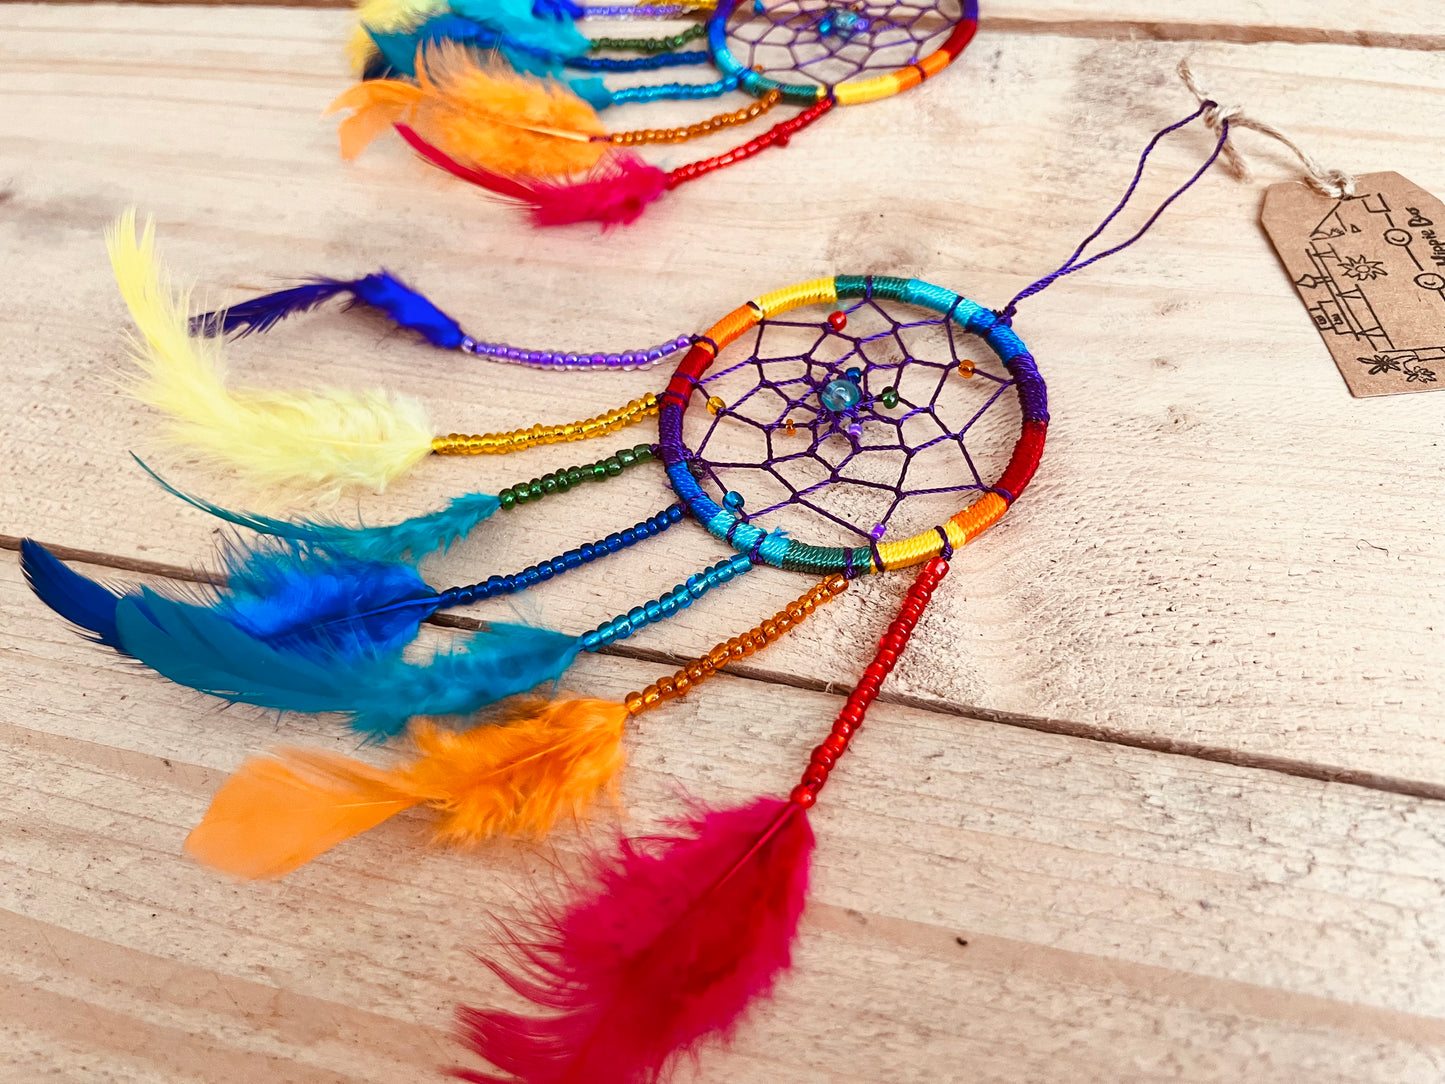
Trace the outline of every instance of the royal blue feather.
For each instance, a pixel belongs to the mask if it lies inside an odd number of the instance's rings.
[[[88,634],[87,639],[121,651],[114,616],[121,597],[102,585],[70,569],[40,544],[28,538],[21,541],[21,567],[26,580],[37,597],[59,615]]]
[[[176,488],[167,482],[134,454],[136,462],[168,492],[195,507],[221,519],[263,534],[367,561],[387,562],[408,559],[415,561],[437,550],[444,552],[498,510],[501,502],[497,496],[481,493],[467,494],[453,499],[441,510],[411,518],[389,526],[351,527],[327,520],[287,520],[249,512],[227,510]]]
[[[536,17],[542,19],[551,19],[557,21],[570,21],[582,18],[585,14],[585,9],[580,5],[569,0],[534,0],[532,7],[532,14]]]
[[[211,612],[247,635],[286,652],[321,658],[370,656],[399,649],[414,638],[421,621],[435,613],[443,601],[408,564],[366,561],[292,546],[272,545],[249,549],[237,547],[225,554],[226,586],[207,591],[208,597],[172,601],[174,606]],[[63,617],[89,633],[89,638],[125,654],[134,654],[116,623],[116,611],[122,599],[134,602],[143,595],[161,597],[133,586],[120,595],[67,567],[36,542],[27,540],[22,549],[22,566],[37,596]]]
[[[460,325],[427,298],[386,271],[382,271],[351,281],[317,277],[303,285],[264,295],[218,310],[193,317],[190,325],[192,334],[210,336],[229,334],[239,337],[256,332],[264,332],[291,315],[308,311],[330,299],[345,294],[352,296],[348,307],[363,305],[377,309],[402,328],[418,332],[434,345],[447,349],[456,349],[465,337]]]
[[[318,658],[359,657],[399,650],[414,638],[421,622],[436,612],[442,600],[407,563],[364,561],[323,551],[280,545],[266,548],[236,548],[226,554],[227,586],[210,605],[175,601],[176,606],[211,611],[241,631],[273,647]]]
[[[279,321],[295,314],[309,311],[335,296],[351,292],[352,283],[334,279],[316,278],[303,285],[275,292],[234,304],[227,308],[193,316],[190,322],[191,335],[207,337],[229,334],[239,338],[252,333],[268,331]]]
[[[207,609],[181,604],[146,591],[139,602],[126,598],[117,607],[116,622],[120,638],[134,656],[173,681],[228,700],[280,710],[344,713],[355,728],[376,739],[398,733],[412,716],[463,715],[561,676],[580,650],[579,638],[525,626],[498,625],[468,637],[453,651],[435,654],[426,664],[408,663],[398,651],[359,656],[316,657],[278,650]]]

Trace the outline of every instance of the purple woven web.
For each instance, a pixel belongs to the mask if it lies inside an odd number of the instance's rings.
[[[987,490],[1003,469],[1018,432],[1019,416],[1012,378],[988,349],[944,315],[909,308],[904,319],[870,298],[843,310],[849,320],[841,333],[822,320],[764,319],[751,334],[751,351],[738,361],[730,357],[742,344],[729,348],[699,382],[702,398],[713,399],[716,415],[695,406],[687,413],[693,473],[719,497],[732,490],[744,499],[740,514],[764,528],[799,524],[765,522],[783,509],[802,510],[866,540],[891,540],[940,522],[965,504],[958,494]],[[823,387],[857,368],[861,399],[855,407],[837,414],[827,409],[820,398]],[[893,523],[905,501],[910,502],[906,525]],[[973,364],[973,377],[961,376],[958,365],[965,359]],[[897,405],[886,406],[884,389],[896,389]]]
[[[744,67],[755,68],[768,75],[782,76],[791,73],[829,88],[876,70],[889,71],[909,65],[937,48],[962,18],[963,10],[960,0],[936,0],[932,3],[821,2],[817,0],[741,0],[729,21],[729,48]]]

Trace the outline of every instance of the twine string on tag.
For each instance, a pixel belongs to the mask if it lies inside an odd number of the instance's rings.
[[[1199,86],[1186,59],[1180,61],[1177,71],[1184,84],[1205,108],[1201,118],[1212,130],[1222,131],[1225,126],[1250,129],[1275,139],[1294,153],[1304,167],[1308,184],[1324,195],[1335,199],[1351,197],[1355,194],[1355,178],[1345,171],[1326,167],[1277,128],[1246,113],[1241,105],[1221,105],[1212,101],[1208,92]],[[1232,141],[1225,140],[1222,158],[1233,176],[1242,181],[1250,180],[1250,169]]]

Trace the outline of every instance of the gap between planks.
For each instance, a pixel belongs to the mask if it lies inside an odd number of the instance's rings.
[[[1413,32],[1295,26],[1240,25],[1223,22],[1180,20],[1145,20],[1126,18],[1057,18],[983,15],[978,23],[982,32],[1048,35],[1077,38],[1118,39],[1235,44],[1324,44],[1419,51],[1445,50],[1445,33]],[[125,0],[129,3],[152,6],[256,7],[327,9],[351,9],[353,0]],[[53,4],[67,6],[110,2],[114,0],[47,0]],[[0,7],[7,3],[25,3],[29,0],[0,0]]]
[[[1156,738],[1065,719],[997,711],[978,706],[922,697],[884,693],[877,698],[883,702],[1034,731],[1168,755],[1179,756],[1328,783],[1337,783],[1427,800],[1445,800],[1445,785],[1266,754],[1257,754],[1203,743]],[[42,541],[48,550],[63,560],[192,583],[217,583],[217,576],[170,564],[117,556]],[[729,670],[731,677],[814,692],[833,693],[835,683],[767,669],[755,669],[745,673]],[[615,643],[600,650],[600,654],[669,666],[685,665],[693,656]],[[435,626],[473,631],[487,627],[486,621],[440,613],[426,620]],[[19,551],[20,537],[0,533],[0,550]]]

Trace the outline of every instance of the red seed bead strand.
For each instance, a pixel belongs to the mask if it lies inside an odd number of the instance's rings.
[[[666,174],[666,186],[669,190],[708,173],[751,157],[774,145],[785,146],[791,136],[815,121],[833,107],[835,103],[831,97],[825,97],[793,117],[772,127],[757,137],[721,155],[686,164]]]
[[[912,632],[936,589],[948,572],[948,561],[940,556],[925,562],[909,590],[898,616],[888,627],[880,641],[879,649],[850,694],[824,742],[814,749],[801,781],[790,794],[790,800],[804,808],[812,807],[837,761],[847,749],[851,737],[861,728],[865,714],[909,642]]]

